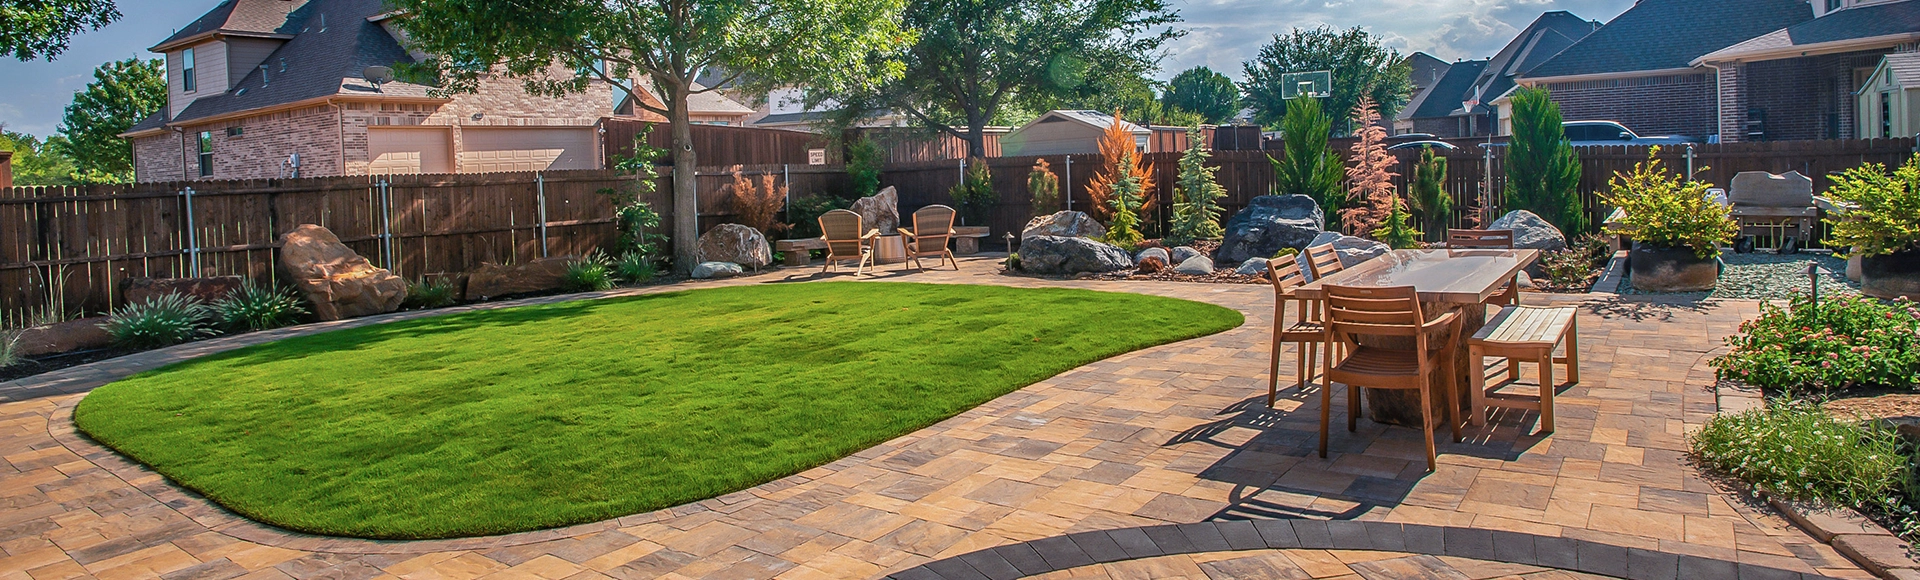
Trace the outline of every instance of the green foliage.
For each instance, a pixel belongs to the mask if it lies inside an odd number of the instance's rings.
[[[12,330],[0,330],[0,370],[20,363],[25,360],[18,346],[21,332]]]
[[[1009,270],[1018,271],[1022,270],[1020,257],[1017,252],[1015,253],[1010,253],[1007,260],[1007,267]]]
[[[1176,186],[1172,222],[1165,238],[1168,244],[1185,245],[1197,240],[1221,238],[1224,232],[1218,221],[1222,211],[1217,201],[1225,195],[1225,190],[1216,181],[1215,174],[1218,168],[1206,166],[1210,153],[1206,147],[1198,127],[1191,127],[1188,131],[1189,141],[1192,145],[1182,156],[1179,162],[1179,177]]]
[[[214,331],[211,326],[214,311],[198,300],[183,294],[165,294],[144,302],[127,304],[113,311],[106,322],[100,326],[107,331],[113,345],[127,348],[155,348],[177,344],[213,335]]]
[[[1546,89],[1522,87],[1513,96],[1513,132],[1506,162],[1507,174],[1506,199],[1510,210],[1527,210],[1538,215],[1568,234],[1589,232],[1588,218],[1576,191],[1582,171],[1578,157],[1566,136],[1559,107]]]
[[[578,292],[601,291],[612,289],[615,284],[608,257],[596,250],[580,258],[569,263],[561,278],[561,289],[566,292]]]
[[[1565,292],[1585,292],[1601,274],[1613,255],[1612,247],[1604,237],[1594,234],[1587,234],[1572,241],[1568,248],[1545,254],[1540,261],[1548,277],[1544,282],[1548,289]]]
[[[986,160],[981,158],[969,159],[964,178],[949,191],[949,195],[952,199],[964,225],[980,226],[987,225],[998,202],[998,196],[992,185],[990,169]]]
[[[1648,161],[1636,165],[1631,172],[1616,175],[1610,182],[1610,191],[1600,195],[1605,203],[1625,210],[1625,215],[1609,233],[1629,236],[1637,242],[1657,247],[1691,247],[1701,259],[1718,256],[1721,246],[1730,243],[1738,232],[1738,225],[1730,216],[1728,208],[1707,198],[1708,185],[1665,171],[1657,157],[1660,147],[1650,149]]]
[[[1387,244],[1394,249],[1416,249],[1422,247],[1420,240],[1423,233],[1409,223],[1409,214],[1406,210],[1406,203],[1395,195],[1392,199],[1392,206],[1384,228],[1376,230],[1382,232],[1380,241]]]
[[[1240,84],[1250,106],[1255,108],[1255,121],[1269,128],[1282,121],[1283,115],[1290,115],[1292,103],[1283,98],[1283,77],[1286,73],[1332,71],[1332,85],[1326,108],[1333,111],[1351,111],[1363,96],[1370,96],[1378,103],[1382,117],[1392,118],[1412,96],[1411,69],[1397,51],[1387,48],[1380,39],[1357,26],[1342,32],[1324,26],[1309,30],[1295,28],[1285,35],[1275,35],[1270,43],[1262,47],[1255,58],[1242,64],[1246,81]],[[1357,128],[1347,123],[1340,132],[1345,134]]]
[[[1221,124],[1231,119],[1239,111],[1240,97],[1239,89],[1230,78],[1204,66],[1198,66],[1181,72],[1170,80],[1161,101],[1167,108],[1199,114],[1207,124]]]
[[[289,289],[271,286],[256,285],[251,281],[247,281],[226,296],[212,303],[213,317],[223,329],[236,332],[252,330],[256,331],[288,326],[299,322],[308,312],[301,299]]]
[[[824,234],[819,227],[818,218],[825,213],[837,209],[846,209],[852,204],[849,200],[825,194],[817,194],[796,198],[789,204],[787,220],[793,223],[791,234],[796,238],[817,238]]]
[[[1302,98],[1287,103],[1287,113],[1281,124],[1286,146],[1282,159],[1269,158],[1275,177],[1275,195],[1304,194],[1319,202],[1325,215],[1327,231],[1339,231],[1339,211],[1344,204],[1346,195],[1341,186],[1345,177],[1341,158],[1329,145],[1331,118],[1323,112],[1318,99]]]
[[[1369,96],[1363,96],[1351,113],[1351,121],[1359,128],[1355,133],[1356,139],[1351,147],[1345,172],[1350,207],[1341,210],[1341,225],[1355,236],[1384,240],[1380,231],[1382,226],[1397,211],[1398,199],[1392,180],[1398,176],[1392,169],[1398,162],[1397,158],[1386,151],[1386,129],[1379,125],[1380,117],[1376,105]]]
[[[1111,197],[1112,215],[1105,238],[1107,243],[1124,248],[1130,248],[1143,242],[1144,236],[1139,230],[1139,220],[1137,213],[1143,202],[1143,192],[1142,184],[1138,176],[1132,172],[1120,171],[1113,184]],[[1120,162],[1122,167],[1130,166],[1133,162],[1132,155],[1124,155]]]
[[[1904,300],[1888,303],[1857,295],[1824,296],[1816,305],[1808,295],[1796,295],[1786,308],[1762,302],[1760,317],[1741,323],[1740,334],[1726,338],[1731,351],[1710,361],[1722,379],[1738,379],[1763,388],[1787,393],[1822,392],[1855,388],[1883,388],[1913,391],[1920,381],[1920,308]]]
[[[1031,198],[1031,213],[1036,217],[1053,214],[1061,210],[1060,184],[1058,176],[1051,171],[1050,166],[1045,159],[1037,159],[1028,176],[1028,187]]]
[[[443,277],[409,281],[407,289],[407,295],[402,304],[402,309],[425,309],[440,308],[452,305],[457,302],[453,281]]]
[[[1300,254],[1300,249],[1288,247],[1283,247],[1274,254],[1270,259],[1276,259],[1291,258]]]
[[[845,168],[848,174],[853,197],[865,197],[875,195],[879,189],[880,177],[886,154],[885,149],[876,141],[865,134],[847,145]]]
[[[56,135],[44,143],[32,135],[0,130],[0,149],[13,152],[11,163],[15,185],[75,185],[73,161],[64,153],[64,137]]]
[[[1414,167],[1412,177],[1408,187],[1410,205],[1419,219],[1420,229],[1430,235],[1444,235],[1453,212],[1453,198],[1444,189],[1448,166],[1447,158],[1434,154],[1433,148],[1423,147],[1420,159]]]
[[[1816,502],[1881,511],[1904,512],[1900,499],[1909,484],[1908,460],[1900,451],[1899,437],[1892,428],[1874,423],[1842,420],[1814,403],[1776,400],[1766,406],[1738,413],[1717,415],[1689,439],[1691,449],[1703,466],[1740,478],[1771,497],[1779,500]]]
[[[1831,178],[1834,184],[1824,193],[1827,197],[1851,206],[1844,214],[1830,214],[1825,218],[1831,228],[1827,244],[1832,247],[1853,249],[1853,253],[1863,256],[1882,256],[1898,252],[1920,249],[1920,155],[1916,155],[1889,175],[1882,164],[1868,164],[1849,169]]]
[[[631,155],[619,157],[614,162],[615,169],[621,173],[635,177],[628,184],[620,187],[600,189],[599,193],[610,197],[614,207],[614,223],[619,234],[614,243],[615,252],[634,253],[646,256],[660,255],[660,245],[668,242],[667,236],[651,231],[660,226],[661,216],[641,199],[654,191],[658,175],[652,161],[658,159],[668,151],[650,145],[646,139],[655,126],[649,125],[641,130],[634,140],[634,150]]]
[[[613,275],[621,281],[636,284],[645,283],[650,281],[657,276],[657,270],[653,263],[645,256],[637,253],[627,253],[614,260],[611,265]]]
[[[702,501],[811,469],[926,427],[1064,371],[1130,351],[1227,330],[1244,323],[1240,312],[1208,304],[1138,294],[946,284],[823,282],[720,288],[454,313],[295,337],[192,360],[106,385],[80,400],[72,419],[87,436],[248,518],[285,529],[339,536],[409,539],[476,536],[568,526]]]
[[[22,61],[44,58],[50,60],[68,47],[68,40],[75,35],[107,26],[121,17],[112,0],[9,0],[0,4],[0,53],[10,53],[15,58]]]
[[[94,80],[82,91],[75,93],[72,103],[68,105],[59,130],[67,139],[64,149],[77,166],[76,178],[80,181],[94,183],[129,183],[134,179],[131,145],[119,136],[140,121],[167,105],[168,94],[164,62],[160,58],[146,61],[130,58],[106,63],[93,70]]]

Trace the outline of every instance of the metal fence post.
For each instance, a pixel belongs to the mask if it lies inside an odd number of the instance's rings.
[[[1062,195],[1066,201],[1066,209],[1071,212],[1072,206],[1071,189],[1072,185],[1071,162],[1071,155],[1065,155],[1065,186],[1062,192]]]
[[[201,276],[200,259],[200,251],[194,217],[193,202],[194,190],[190,187],[183,190],[182,194],[185,201],[185,212],[189,261],[191,274],[189,277],[197,277]]]
[[[791,196],[792,194],[791,187],[790,164],[782,164],[782,175],[783,183],[785,187],[784,192],[783,210],[787,211],[791,211]]]
[[[391,223],[391,190],[390,181],[383,177],[379,183],[379,187],[382,210],[382,250],[384,267],[390,271],[395,269],[393,264],[394,260],[392,244]]]
[[[545,258],[549,256],[547,224],[548,220],[547,213],[547,202],[544,189],[544,175],[536,171],[536,189],[538,209],[538,229],[540,237],[540,247],[541,257]]]

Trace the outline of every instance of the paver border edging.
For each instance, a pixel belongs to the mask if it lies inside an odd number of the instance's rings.
[[[1636,580],[1753,580],[1829,578],[1824,576],[1698,556],[1661,552],[1578,539],[1495,530],[1372,521],[1280,519],[1212,521],[1084,532],[998,546],[935,561],[890,574],[893,580],[1009,580],[1096,564],[1171,555],[1278,549],[1326,549],[1399,552],[1514,563]]]

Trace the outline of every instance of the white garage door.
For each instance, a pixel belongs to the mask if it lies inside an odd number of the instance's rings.
[[[368,143],[370,159],[369,173],[374,175],[389,174],[453,173],[450,132],[445,128],[419,128],[369,127]]]
[[[515,127],[511,128],[463,128],[463,145],[458,157],[461,173],[518,172],[569,169],[593,169],[598,166],[594,153],[597,134],[591,127],[550,128]]]

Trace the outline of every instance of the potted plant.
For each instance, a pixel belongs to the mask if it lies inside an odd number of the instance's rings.
[[[1623,210],[1625,216],[1608,227],[1609,233],[1628,236],[1635,241],[1629,259],[1630,280],[1635,289],[1652,292],[1683,292],[1709,290],[1715,286],[1720,268],[1718,257],[1722,246],[1732,241],[1739,230],[1727,208],[1709,199],[1707,193],[1709,185],[1665,170],[1657,158],[1659,148],[1654,146],[1647,161],[1636,165],[1631,172],[1616,175],[1610,182],[1610,191],[1601,194],[1604,201]]]
[[[1916,155],[1889,175],[1882,164],[1868,164],[1850,169],[1833,178],[1833,184],[1825,195],[1847,210],[1843,214],[1826,218],[1832,229],[1827,243],[1834,248],[1852,248],[1848,253],[1860,257],[1862,293],[1885,299],[1901,297],[1920,298],[1920,155]]]

